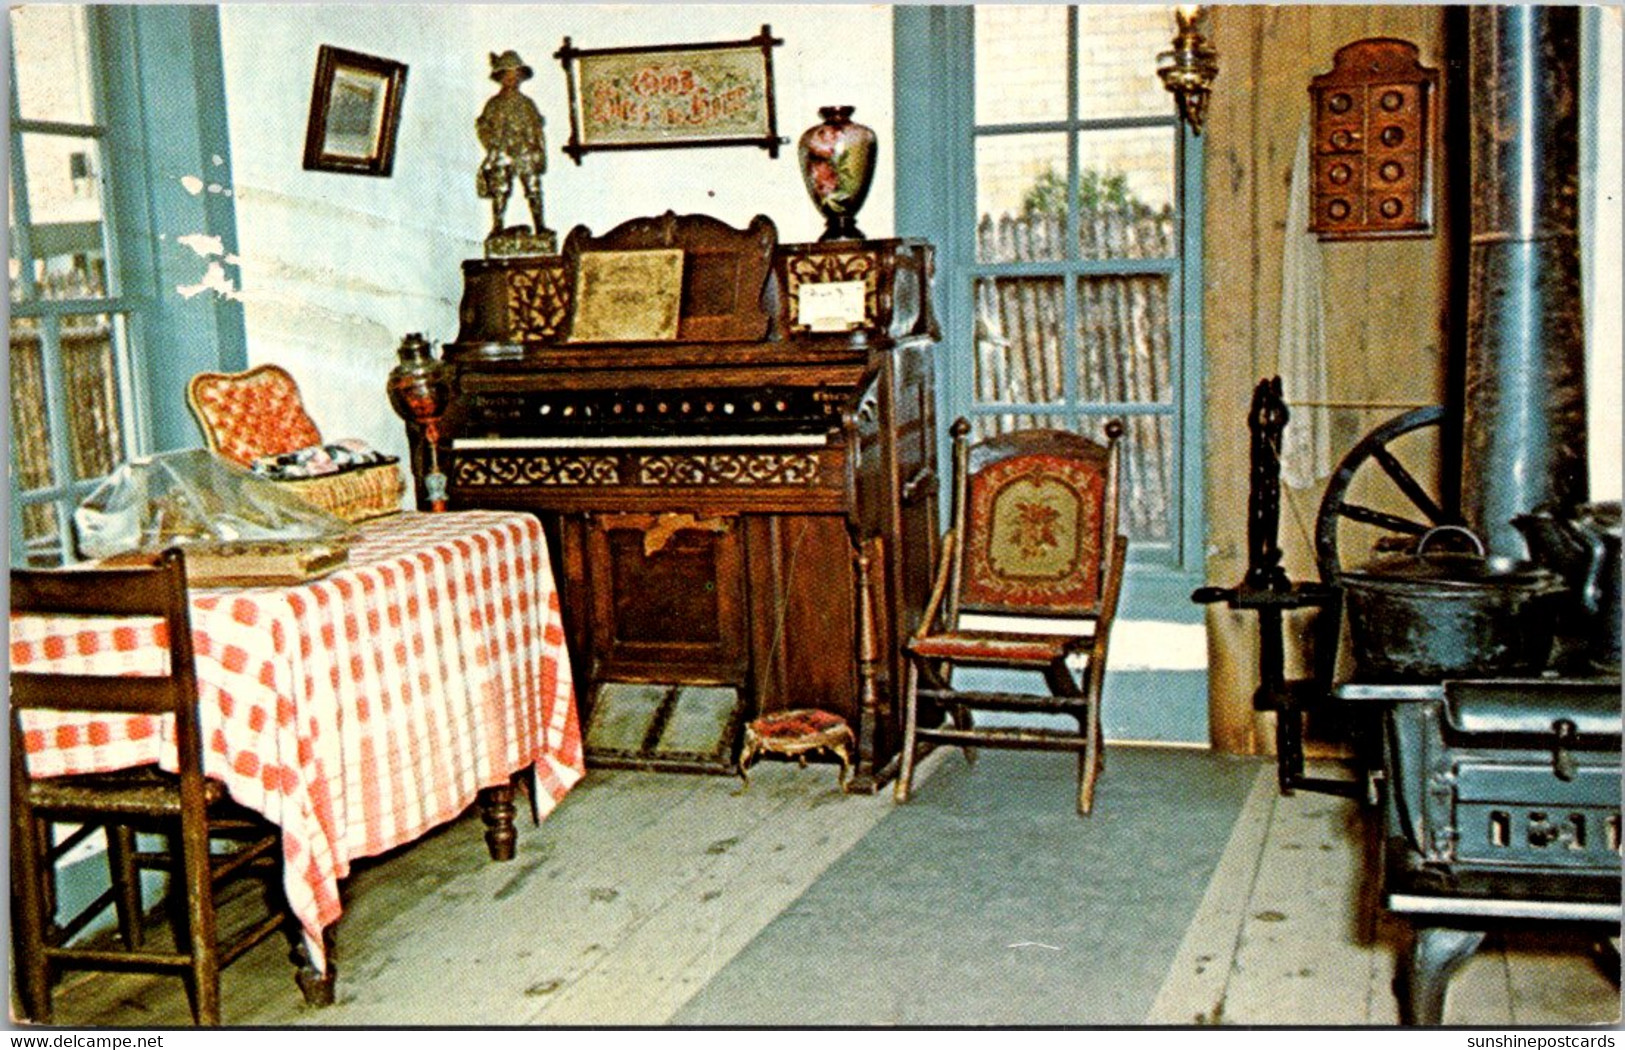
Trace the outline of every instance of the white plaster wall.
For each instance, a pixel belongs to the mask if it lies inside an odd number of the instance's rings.
[[[419,330],[437,343],[456,338],[461,260],[479,257],[491,210],[473,189],[480,153],[472,122],[496,86],[489,80],[489,53],[515,48],[536,72],[525,88],[547,120],[549,169],[545,178],[546,222],[561,238],[578,223],[600,233],[627,219],[665,212],[705,212],[741,227],[759,212],[774,219],[782,241],[815,240],[823,224],[802,189],[793,144],[823,105],[848,104],[879,136],[882,157],[860,224],[870,237],[893,236],[891,8],[883,5],[327,5],[225,4],[220,9],[228,103],[238,247],[237,293],[245,304],[249,363],[277,362],[292,371],[325,438],[358,437],[396,455],[406,453],[404,429],[389,407],[382,388],[401,336]],[[565,77],[553,54],[567,35],[578,48],[746,39],[766,24],[785,42],[773,52],[779,134],[789,140],[774,159],[760,148],[734,147],[587,154],[579,167],[559,150],[570,134]],[[393,173],[389,178],[304,171],[302,160],[313,72],[321,43],[390,59],[409,66]],[[529,221],[521,195],[509,205],[509,223]]]

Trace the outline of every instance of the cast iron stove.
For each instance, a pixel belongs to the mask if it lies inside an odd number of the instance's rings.
[[[1621,684],[1618,678],[1536,677],[1395,685],[1346,684],[1336,690],[1340,700],[1382,707],[1384,791],[1384,903],[1413,922],[1416,937],[1401,964],[1395,986],[1405,1024],[1439,1024],[1449,976],[1477,950],[1491,925],[1512,919],[1594,924],[1602,937],[1618,936],[1621,913]]]

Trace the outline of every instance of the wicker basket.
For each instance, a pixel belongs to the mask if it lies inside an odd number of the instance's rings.
[[[318,477],[276,481],[287,491],[331,514],[351,523],[400,512],[405,489],[404,479],[398,463],[390,462]]]

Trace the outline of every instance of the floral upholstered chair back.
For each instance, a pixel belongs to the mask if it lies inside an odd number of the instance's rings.
[[[267,364],[239,373],[202,373],[195,375],[188,385],[188,402],[210,450],[240,465],[249,466],[258,457],[285,453],[321,444],[321,433],[304,408],[297,383],[290,374],[279,366]]]
[[[1107,425],[1104,444],[1068,431],[1034,429],[999,435],[970,446],[967,425],[954,425],[955,479],[956,570],[948,612],[951,618],[962,612],[1045,617],[1089,617],[1099,615],[1106,566],[1111,566],[1117,537],[1118,442],[1123,426],[1114,420]]]

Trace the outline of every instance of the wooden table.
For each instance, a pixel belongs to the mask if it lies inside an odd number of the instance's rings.
[[[534,818],[540,821],[584,774],[582,747],[558,598],[540,523],[524,513],[475,511],[446,514],[404,513],[362,524],[345,569],[293,587],[193,588],[191,606],[206,774],[223,782],[235,800],[263,814],[282,829],[286,898],[303,931],[313,979],[332,986],[323,935],[343,911],[338,887],[355,859],[380,854],[461,815],[478,796],[485,805],[488,846],[496,860],[513,856],[513,779],[529,773]],[[176,765],[171,719],[40,712],[25,722],[25,747],[33,776],[102,771],[154,762],[172,771]],[[158,621],[79,621],[58,617],[12,617],[10,663],[80,673],[159,673],[167,640]]]

